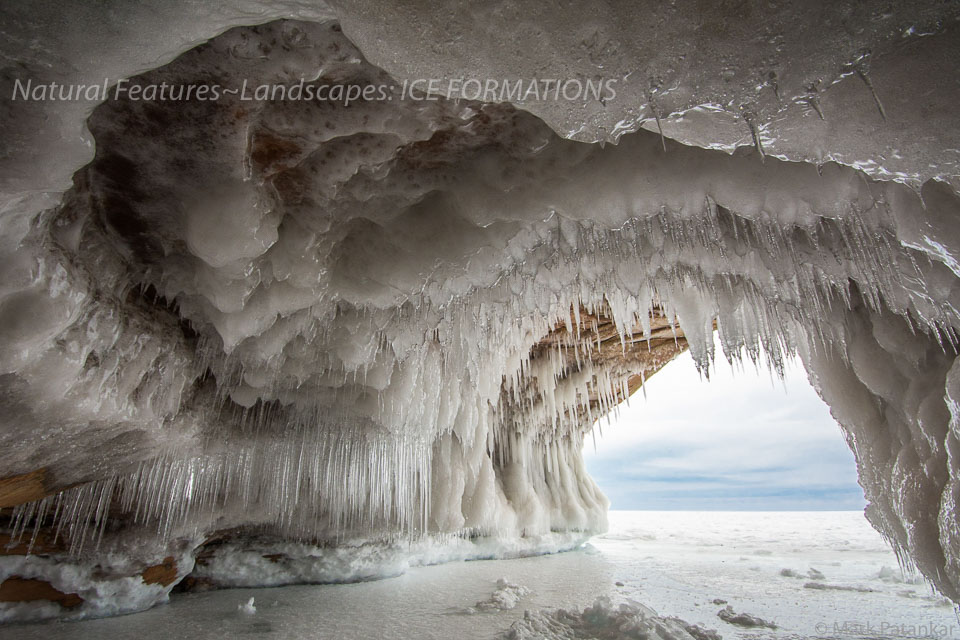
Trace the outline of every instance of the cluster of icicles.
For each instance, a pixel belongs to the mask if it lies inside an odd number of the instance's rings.
[[[43,214],[21,250],[35,250],[42,268],[21,297],[64,309],[62,325],[24,341],[10,370],[30,383],[28,400],[45,413],[18,436],[42,449],[35,462],[72,489],[15,508],[13,522],[17,536],[51,525],[78,554],[138,535],[161,549],[172,540],[199,540],[216,531],[238,531],[312,542],[457,534],[512,536],[602,529],[608,502],[583,469],[581,449],[596,420],[629,395],[628,379],[646,374],[638,360],[601,360],[590,330],[581,330],[580,309],[612,319],[623,345],[650,334],[654,311],[679,324],[700,371],[709,373],[717,329],[725,358],[761,361],[780,372],[784,359],[799,354],[853,442],[877,526],[933,575],[957,532],[949,496],[958,479],[944,452],[948,418],[942,398],[960,324],[958,199],[933,181],[918,191],[833,164],[818,166],[668,144],[643,129],[604,147],[563,140],[538,119],[511,106],[438,101],[420,104],[370,103],[348,109],[270,103],[254,116],[225,104],[190,106],[164,119],[150,106],[112,102],[100,106],[90,122],[99,150],[59,209]],[[369,81],[381,78],[337,29],[279,25],[229,32],[151,74],[150,81],[189,77],[205,67],[277,81],[317,67]],[[61,455],[40,432],[59,421],[70,424],[76,455]],[[568,330],[554,352],[532,357],[532,349],[558,326]],[[259,48],[286,30],[288,43],[264,61]]]
[[[914,306],[898,265],[907,262],[918,279],[929,260],[902,248],[879,225],[868,226],[854,204],[843,218],[816,217],[803,226],[781,226],[772,219],[750,220],[706,200],[700,215],[680,217],[663,210],[652,216],[632,219],[613,231],[553,216],[544,223],[546,231],[523,265],[502,276],[499,285],[460,296],[440,311],[410,302],[390,311],[364,311],[376,326],[387,315],[399,331],[418,332],[426,338],[407,353],[402,364],[414,371],[446,373],[403,390],[401,398],[389,387],[378,397],[371,420],[387,428],[369,428],[347,407],[304,411],[292,422],[277,423],[290,415],[263,403],[234,413],[236,428],[199,455],[174,451],[140,464],[136,472],[86,484],[14,509],[14,527],[19,536],[51,520],[77,553],[101,536],[112,513],[124,514],[124,524],[153,526],[158,537],[202,533],[223,517],[252,520],[266,530],[294,540],[332,539],[355,532],[391,536],[439,533],[430,521],[431,476],[439,434],[454,432],[458,438],[483,438],[481,447],[497,469],[518,462],[536,491],[544,491],[579,452],[594,422],[626,396],[626,378],[644,371],[596,368],[590,358],[595,346],[588,332],[578,335],[580,307],[610,316],[625,343],[637,328],[647,335],[655,308],[680,321],[698,366],[707,372],[713,357],[714,320],[727,358],[765,358],[776,371],[796,350],[798,341],[830,351],[833,329],[819,321],[831,307],[850,308],[853,296],[879,312],[896,311],[914,327],[952,348],[956,321],[951,308],[939,308],[933,317]],[[557,325],[569,328],[567,348],[577,354],[578,370],[570,373],[560,352],[530,361],[530,347]],[[496,380],[476,390],[485,409],[465,414],[448,408],[464,390],[450,372],[463,372],[462,379]],[[342,370],[343,381],[364,381],[363,369]],[[389,349],[389,340],[379,339],[374,361]],[[478,528],[488,534],[503,533],[495,521]],[[600,396],[600,413],[590,412],[590,394]],[[902,188],[863,182],[871,191]],[[810,259],[827,254],[831,261]]]

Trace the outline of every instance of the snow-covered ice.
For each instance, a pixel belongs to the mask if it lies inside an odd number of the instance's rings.
[[[135,616],[11,627],[6,631],[21,640],[92,640],[107,637],[133,637],[149,640],[179,636],[199,640],[254,633],[282,639],[456,638],[489,640],[499,635],[518,638],[636,638],[631,632],[655,630],[661,638],[709,638],[709,629],[727,638],[784,640],[799,637],[960,637],[960,627],[952,606],[917,577],[901,573],[894,553],[858,512],[615,512],[610,513],[611,531],[574,551],[519,559],[461,562],[413,568],[399,577],[358,583],[175,594],[168,604]],[[732,625],[717,616],[726,608],[777,624],[775,629]],[[491,606],[481,613],[465,614],[478,603],[496,601],[497,593],[526,591],[515,607]],[[823,585],[856,589],[811,590],[805,587],[810,566],[823,572]],[[237,604],[256,596],[256,616],[237,615]],[[795,567],[800,578],[782,575],[781,569]]]

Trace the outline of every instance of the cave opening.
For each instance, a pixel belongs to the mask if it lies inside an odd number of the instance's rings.
[[[779,373],[761,363],[715,358],[706,377],[689,351],[683,351],[643,381],[643,386],[593,425],[594,437],[585,439],[584,460],[586,469],[610,501],[609,530],[593,539],[590,545],[613,564],[619,592],[640,597],[654,609],[706,624],[711,622],[703,607],[725,619],[747,607],[758,629],[783,623],[816,635],[835,630],[832,619],[824,622],[826,610],[846,620],[871,619],[882,609],[890,626],[915,624],[919,618],[932,627],[950,623],[952,605],[863,517],[867,501],[858,480],[855,438],[848,437],[812,384],[799,358],[786,357]],[[715,352],[722,348],[715,334]]]
[[[707,377],[697,370],[692,356],[687,350],[647,379],[640,389],[594,425],[594,437],[585,440],[584,457],[588,471],[611,501],[611,510],[676,511],[863,511],[866,503],[857,479],[856,462],[841,429],[810,382],[800,360],[788,357],[781,375],[758,363],[715,360]],[[721,352],[719,341],[715,341],[715,351]]]

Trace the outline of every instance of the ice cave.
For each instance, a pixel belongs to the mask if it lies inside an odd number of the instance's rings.
[[[855,454],[868,520],[908,567],[945,598],[960,603],[960,119],[960,4],[952,1],[829,1],[386,2],[382,0],[107,0],[7,0],[0,8],[0,217],[0,622],[94,618],[149,609],[180,589],[359,581],[456,559],[522,556],[577,547],[607,527],[607,499],[585,471],[581,451],[595,423],[686,349],[705,376],[719,359],[757,361],[776,370],[797,356]]]

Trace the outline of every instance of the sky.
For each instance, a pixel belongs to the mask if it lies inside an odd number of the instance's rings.
[[[611,501],[611,510],[862,510],[865,503],[857,478],[854,458],[829,410],[812,388],[799,361],[789,364],[783,383],[762,365],[759,370],[749,361],[735,371],[723,358],[718,344],[718,362],[711,370],[710,381],[701,378],[688,351],[646,381],[646,400],[641,390],[632,395],[629,406],[620,404],[620,414],[595,426],[596,450],[589,435],[583,453],[589,473]]]

